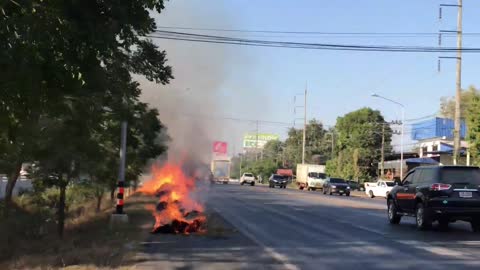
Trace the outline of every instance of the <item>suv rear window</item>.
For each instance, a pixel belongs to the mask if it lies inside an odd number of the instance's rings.
[[[245,173],[244,176],[247,177],[253,177],[253,175],[248,173]]]
[[[441,182],[447,184],[467,184],[480,185],[480,169],[476,168],[464,168],[460,167],[460,168],[449,167],[447,168],[441,168]]]
[[[332,183],[345,183],[345,180],[344,179],[336,178],[331,178],[330,181]]]

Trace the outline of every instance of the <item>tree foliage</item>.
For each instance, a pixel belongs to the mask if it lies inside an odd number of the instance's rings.
[[[380,112],[369,108],[364,108],[349,113],[337,119],[335,129],[337,137],[336,146],[337,156],[327,162],[327,173],[333,176],[342,177],[348,179],[364,179],[372,177],[376,175],[376,166],[380,160],[382,135],[382,125],[385,125],[385,136],[386,154],[391,150],[391,138],[392,130],[386,123]]]
[[[307,125],[306,132],[305,159],[307,163],[312,163],[315,155],[320,156],[323,164],[330,157],[331,149],[331,144],[330,142],[331,138],[326,137],[327,130],[324,128],[322,123],[312,118]],[[301,163],[303,134],[303,129],[299,129],[291,128],[288,133],[288,136],[285,142],[285,156],[289,167],[294,168],[296,164]]]
[[[166,53],[144,36],[154,31],[156,27],[151,11],[161,12],[164,7],[163,0],[101,1],[63,1],[18,0],[2,2],[0,6],[0,122],[0,170],[8,172],[9,178],[6,201],[10,200],[12,190],[23,162],[36,161],[35,177],[60,189],[59,218],[59,234],[63,231],[65,200],[65,187],[79,177],[80,173],[88,173],[98,186],[114,185],[118,164],[120,121],[129,121],[127,161],[127,178],[135,180],[148,160],[166,151],[164,142],[158,138],[165,128],[158,119],[158,113],[139,101],[141,91],[137,82],[133,81],[131,74],[137,74],[157,83],[167,84],[172,77],[172,69],[166,63]]]
[[[470,102],[467,115],[466,121],[468,130],[467,131],[467,139],[469,142],[469,150],[471,154],[472,164],[476,165],[480,165],[480,97],[475,95]]]
[[[471,111],[470,109],[471,108],[473,100],[480,97],[480,91],[473,86],[470,86],[467,90],[462,90],[461,95],[461,117],[465,119],[468,118]],[[442,97],[440,107],[440,114],[444,117],[454,119],[455,115],[455,97]]]

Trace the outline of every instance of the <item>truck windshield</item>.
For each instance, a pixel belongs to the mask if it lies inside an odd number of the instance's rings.
[[[325,173],[311,172],[309,174],[308,172],[308,177],[313,178],[319,179],[323,179],[326,178],[326,174]]]

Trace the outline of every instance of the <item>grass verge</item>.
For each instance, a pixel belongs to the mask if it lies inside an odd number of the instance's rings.
[[[142,259],[136,256],[141,247],[138,243],[147,238],[152,224],[151,213],[143,207],[147,203],[153,203],[155,198],[134,195],[128,198],[124,210],[128,214],[130,223],[120,226],[110,227],[110,218],[113,208],[108,207],[99,213],[94,212],[94,206],[79,217],[73,218],[68,221],[63,239],[59,239],[55,232],[55,225],[53,221],[47,220],[42,220],[43,216],[39,213],[33,212],[17,207],[9,218],[0,220],[0,229],[2,233],[0,237],[0,269],[73,269],[77,270],[98,269],[129,269]]]

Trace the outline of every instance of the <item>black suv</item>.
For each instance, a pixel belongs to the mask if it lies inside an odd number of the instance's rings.
[[[471,223],[472,230],[476,232],[480,231],[480,167],[454,166],[426,166],[424,167],[418,167],[408,172],[401,184],[393,188],[387,197],[388,217],[391,224],[398,224],[403,216],[412,216],[416,217],[416,224],[417,228],[422,230],[431,227],[433,221],[438,221],[441,228],[446,228],[450,222],[454,222],[458,220],[466,221]]]
[[[269,187],[271,188],[275,188],[275,186],[279,186],[281,188],[286,188],[288,180],[286,176],[276,174],[272,174],[270,178],[269,179]]]
[[[343,179],[337,178],[327,178],[323,186],[323,194],[327,194],[331,195],[335,193],[341,195],[345,194],[346,196],[350,196],[350,187],[347,182]]]

